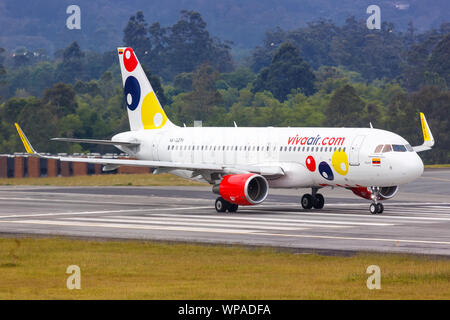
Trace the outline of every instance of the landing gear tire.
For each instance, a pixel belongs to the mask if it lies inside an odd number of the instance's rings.
[[[305,209],[311,209],[313,206],[313,200],[314,200],[311,194],[305,194],[302,196],[301,203],[302,207]]]
[[[384,207],[382,203],[372,203],[369,208],[371,214],[380,214],[384,211]]]
[[[324,203],[325,201],[323,195],[319,194],[316,194],[313,200],[313,207],[316,209],[322,209],[324,207]]]
[[[215,202],[215,208],[217,212],[222,213],[226,211],[229,207],[229,203],[222,198],[223,197],[218,197]]]
[[[378,203],[377,206],[377,212],[378,214],[382,214],[384,210],[384,207],[382,203]]]
[[[229,203],[228,202],[229,207],[228,205],[228,212],[233,213],[237,212],[238,208],[238,205],[237,204]]]

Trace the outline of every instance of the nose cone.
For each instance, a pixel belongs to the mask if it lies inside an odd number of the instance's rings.
[[[424,170],[424,166],[422,161],[420,157],[414,152],[406,152],[404,153],[396,153],[394,157],[390,159],[391,167],[392,169],[391,174],[391,178],[395,178],[396,182],[400,184],[408,183],[414,181],[422,175]]]
[[[421,177],[424,171],[424,166],[423,162],[416,152],[413,152],[414,157],[413,158],[411,162],[411,165],[409,170],[411,171],[411,175],[415,176],[415,178]]]

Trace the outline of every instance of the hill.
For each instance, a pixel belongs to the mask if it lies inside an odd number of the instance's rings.
[[[123,31],[130,16],[139,10],[143,11],[149,24],[158,21],[164,26],[176,23],[182,9],[199,11],[207,24],[211,34],[225,40],[234,41],[235,47],[247,49],[253,47],[261,42],[267,29],[272,29],[278,26],[288,30],[304,26],[308,22],[319,19],[329,19],[339,24],[343,24],[347,17],[354,16],[358,20],[367,20],[366,8],[374,1],[365,0],[356,2],[352,0],[284,0],[280,1],[262,0],[248,0],[244,1],[234,0],[213,1],[199,0],[167,0],[157,6],[155,2],[142,0],[79,0],[74,3],[81,7],[81,30],[67,30],[66,25],[67,14],[65,9],[75,2],[71,0],[42,0],[38,1],[16,0],[14,1],[0,1],[0,19],[2,26],[0,30],[0,39],[1,47],[12,50],[22,46],[32,50],[42,48],[51,54],[57,49],[63,48],[75,40],[84,48],[102,52],[113,48],[122,43]],[[450,10],[450,2],[443,0],[437,0],[430,2],[415,0],[403,1],[376,1],[381,8],[382,20],[393,22],[398,30],[406,30],[408,24],[411,20],[418,32],[422,32],[431,28],[437,28],[442,23],[448,20],[447,14]]]

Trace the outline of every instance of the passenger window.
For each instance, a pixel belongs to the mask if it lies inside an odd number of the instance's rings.
[[[393,151],[396,152],[405,152],[407,151],[405,146],[403,145],[392,145]]]
[[[375,149],[374,153],[381,153],[382,149],[383,149],[383,145],[381,144],[382,145],[378,145]]]
[[[393,151],[392,150],[392,148],[390,144],[386,144],[383,149],[382,152],[384,153]]]

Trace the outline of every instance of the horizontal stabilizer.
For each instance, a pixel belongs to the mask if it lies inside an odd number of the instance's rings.
[[[106,145],[116,145],[132,147],[139,146],[139,143],[131,142],[123,142],[107,140],[87,139],[67,138],[53,138],[50,140],[55,141],[67,142],[78,143],[101,144]]]

